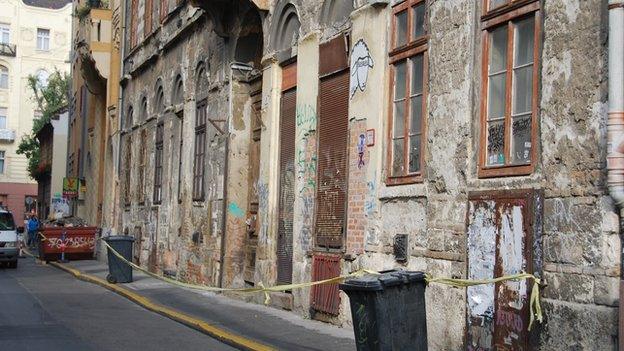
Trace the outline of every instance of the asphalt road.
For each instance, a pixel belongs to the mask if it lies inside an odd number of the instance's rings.
[[[30,351],[117,350],[213,350],[218,351],[235,349],[210,337],[150,311],[145,310],[126,299],[98,286],[77,280],[68,274],[53,267],[37,265],[32,258],[20,259],[18,269],[0,268],[0,350]]]

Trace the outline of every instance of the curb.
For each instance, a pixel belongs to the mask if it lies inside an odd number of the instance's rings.
[[[153,302],[146,297],[138,294],[114,284],[109,283],[103,279],[92,275],[86,274],[76,269],[71,268],[56,262],[50,262],[49,264],[70,274],[80,280],[101,286],[126,298],[150,311],[154,312],[201,332],[229,345],[242,350],[257,351],[272,351],[276,349],[225,330],[171,308],[163,306]]]

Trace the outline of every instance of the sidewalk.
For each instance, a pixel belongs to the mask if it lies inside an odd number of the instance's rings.
[[[355,350],[355,344],[352,329],[344,329],[321,322],[304,319],[290,312],[238,300],[208,292],[192,290],[174,286],[148,276],[140,272],[134,271],[134,283],[118,284],[159,304],[179,311],[208,323],[214,326],[281,350],[320,350],[324,351],[335,350]],[[88,274],[104,279],[108,273],[108,269],[105,263],[97,261],[71,261],[67,266]]]

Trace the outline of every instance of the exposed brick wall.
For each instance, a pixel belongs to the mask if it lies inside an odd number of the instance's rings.
[[[365,213],[365,202],[368,191],[366,177],[367,163],[369,160],[365,139],[363,146],[359,145],[361,135],[366,135],[366,120],[353,120],[350,125],[349,146],[349,152],[348,156],[349,162],[348,206],[347,217],[347,229],[346,254],[356,255],[364,252],[364,246],[365,228],[367,224],[367,219]]]

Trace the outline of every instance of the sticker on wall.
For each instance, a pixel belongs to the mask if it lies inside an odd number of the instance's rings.
[[[365,164],[364,159],[364,154],[366,142],[366,138],[365,134],[360,134],[357,146],[358,154],[358,168],[362,168]]]
[[[374,62],[370,54],[369,48],[363,39],[359,39],[353,47],[351,53],[351,62],[350,67],[351,71],[350,84],[350,94],[352,98],[358,89],[363,92],[366,88],[369,70],[374,67]]]

